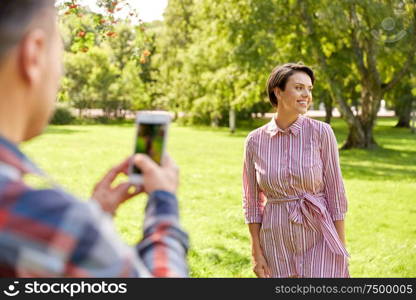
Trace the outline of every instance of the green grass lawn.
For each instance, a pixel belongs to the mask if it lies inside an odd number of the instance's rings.
[[[341,164],[349,202],[349,210],[346,221],[348,249],[351,255],[350,270],[352,277],[416,277],[416,135],[409,134],[409,130],[391,128],[395,123],[395,119],[380,119],[376,128],[376,138],[381,148],[371,151],[359,150],[341,151]],[[172,125],[169,137],[168,150],[181,168],[181,186],[179,192],[182,225],[189,232],[191,240],[189,263],[192,277],[252,277],[249,234],[243,218],[241,199],[241,176],[244,138],[252,128],[239,129],[233,136],[225,129],[214,129],[206,127],[183,127]],[[119,162],[131,153],[133,147],[134,125],[85,125],[81,126],[50,126],[44,135],[23,145],[24,151],[66,188],[84,199],[88,198],[95,182],[113,165]],[[140,196],[124,204],[119,210],[116,217],[117,228],[125,241],[131,245],[140,239],[145,197]],[[346,127],[343,121],[335,119],[332,124],[340,146],[346,135]]]

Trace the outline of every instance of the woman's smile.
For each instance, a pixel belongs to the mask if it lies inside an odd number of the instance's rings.
[[[307,107],[307,106],[309,102],[306,100],[297,100],[297,101],[301,106],[306,107]]]

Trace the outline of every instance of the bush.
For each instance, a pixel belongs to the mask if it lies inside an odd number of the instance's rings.
[[[64,107],[57,107],[55,111],[53,116],[50,122],[50,124],[58,125],[62,125],[71,124],[75,119],[75,117],[74,117],[69,109]]]
[[[108,116],[97,116],[99,117],[95,117],[94,120],[96,122],[100,124],[109,124],[111,120]]]

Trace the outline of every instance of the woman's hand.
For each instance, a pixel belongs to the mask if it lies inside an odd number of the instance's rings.
[[[271,277],[271,273],[265,258],[264,258],[263,254],[254,254],[253,257],[253,270],[257,277],[260,278],[269,278]]]

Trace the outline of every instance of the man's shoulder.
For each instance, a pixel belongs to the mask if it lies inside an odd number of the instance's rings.
[[[6,186],[0,187],[0,214],[6,217],[1,220],[0,241],[0,262],[9,268],[13,274],[18,271],[20,276],[35,276],[42,276],[46,275],[60,276],[65,272],[66,262],[77,248],[82,237],[92,240],[96,237],[96,231],[91,219],[91,211],[90,205],[59,189],[32,189],[19,182],[9,182]],[[4,273],[0,265],[0,275]]]
[[[80,201],[70,194],[62,190],[58,189],[51,188],[47,189],[36,189],[28,188],[22,192],[17,200],[19,206],[28,206],[33,207],[37,209],[58,209],[65,210],[73,206],[78,206]]]
[[[88,205],[84,202],[79,200],[70,194],[60,189],[51,188],[47,189],[33,189],[21,182],[9,182],[0,187],[0,210],[8,211],[10,217],[22,218],[27,220],[31,220],[35,222],[45,223],[50,226],[58,226],[64,219],[75,218],[79,221],[88,219]]]

